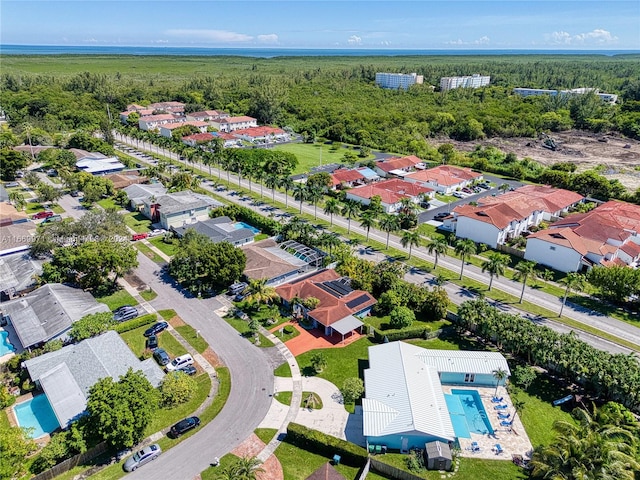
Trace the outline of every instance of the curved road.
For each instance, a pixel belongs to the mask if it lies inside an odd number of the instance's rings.
[[[144,255],[138,254],[139,265],[136,274],[159,295],[151,303],[155,309],[174,309],[183,320],[197,330],[229,369],[232,380],[231,392],[226,405],[217,417],[191,437],[172,448],[169,454],[162,455],[156,460],[127,476],[134,479],[191,479],[208,467],[215,456],[220,458],[246,439],[265,417],[270,405],[274,382],[273,372],[262,350],[253,346],[226,322],[213,312],[222,306],[216,299],[198,299],[185,296],[160,269],[161,267]]]

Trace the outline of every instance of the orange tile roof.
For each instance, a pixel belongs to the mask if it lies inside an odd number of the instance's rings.
[[[423,163],[423,160],[414,155],[409,156],[401,157],[393,157],[377,163],[376,166],[385,172],[389,172],[393,170],[407,168],[412,167],[420,163]]]
[[[261,137],[271,135],[281,135],[285,133],[283,129],[273,127],[265,126],[260,126],[256,127],[251,127],[243,130],[237,133],[237,135],[249,136],[254,137]],[[250,118],[249,116],[245,118]]]
[[[621,250],[633,258],[640,256],[640,245],[635,243],[631,241],[628,241],[620,247]]]
[[[174,115],[170,114],[158,114],[156,115],[152,115],[141,117],[140,120],[143,121],[147,123],[151,122],[155,122],[169,120],[175,120],[176,118]]]
[[[425,193],[432,192],[432,189],[399,179],[390,179],[380,182],[362,186],[351,189],[348,193],[359,197],[369,199],[377,195],[381,197],[382,203],[389,204],[394,204],[399,202],[403,198],[409,198],[418,196]]]
[[[461,205],[455,207],[453,211],[460,217],[465,217],[493,225],[501,230],[505,229],[512,221],[518,221],[524,219],[521,215],[507,204],[499,204],[483,206]]]
[[[485,197],[479,200],[483,205],[501,203],[507,203],[520,212],[525,216],[529,216],[533,211],[541,211],[551,213],[559,212],[581,201],[583,197],[577,193],[568,190],[560,189],[548,186],[536,185],[526,185],[515,190],[495,197]]]
[[[171,130],[186,126],[188,125],[196,127],[201,127],[208,126],[208,122],[196,121],[185,121],[187,122],[182,122],[165,125],[164,125],[160,128]]]
[[[360,290],[354,290],[341,298],[337,298],[317,285],[321,283],[342,278],[335,270],[323,270],[309,277],[282,285],[276,287],[276,291],[284,300],[289,301],[296,297],[303,299],[314,297],[321,301],[317,307],[308,314],[324,326],[329,326],[338,321],[373,305],[378,302],[368,292]],[[367,300],[352,308],[347,307],[348,302],[363,295],[368,296]]]
[[[610,252],[606,244],[590,239],[584,238],[577,234],[569,228],[552,228],[539,231],[529,235],[527,239],[538,239],[543,241],[575,250],[583,256],[592,253],[603,255]]]
[[[447,165],[442,165],[434,168],[418,171],[407,175],[407,177],[418,181],[431,182],[445,186],[452,186],[481,177],[483,174],[474,172],[469,168],[458,167]]]
[[[256,121],[256,119],[252,117],[246,116],[239,116],[237,117],[232,117],[224,118],[219,120],[219,123],[229,123],[227,124],[238,123],[251,122]]]
[[[182,137],[182,140],[192,140],[196,142],[206,142],[211,140],[215,137],[210,133],[205,133],[199,133],[186,136]]]
[[[350,169],[338,169],[331,174],[333,181],[334,185],[339,184],[343,182],[352,182],[365,179],[364,175],[360,172],[356,170]]]

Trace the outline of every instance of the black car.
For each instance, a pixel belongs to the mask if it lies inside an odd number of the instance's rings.
[[[185,373],[191,376],[196,374],[197,370],[193,365],[187,365],[177,369],[177,370]]]
[[[449,216],[450,214],[446,212],[441,212],[437,214],[434,217],[435,220],[441,220]]]
[[[163,331],[168,328],[168,323],[166,322],[157,322],[146,330],[144,333],[144,336],[148,337],[152,335],[155,335]]]
[[[193,416],[184,419],[174,425],[170,429],[170,435],[174,438],[178,437],[183,434],[190,430],[195,428],[200,425],[200,420],[197,416]]]
[[[160,348],[156,348],[153,352],[153,356],[156,361],[157,361],[159,365],[163,366],[168,364],[170,362],[170,358],[166,351],[164,349]]]
[[[158,337],[155,335],[150,335],[147,339],[146,343],[148,348],[152,350],[158,347]]]

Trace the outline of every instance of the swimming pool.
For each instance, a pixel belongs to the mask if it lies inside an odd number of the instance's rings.
[[[6,331],[1,331],[0,334],[0,356],[2,356],[9,353],[15,352],[15,349],[13,345],[9,342],[8,337],[9,333]]]
[[[467,438],[471,438],[471,433],[481,434],[482,435],[494,433],[480,396],[476,390],[457,390],[453,389],[450,394],[445,394],[445,398],[456,437]]]
[[[13,407],[19,426],[33,429],[29,435],[33,438],[37,438],[54,431],[60,426],[46,395],[42,394],[34,397],[24,402],[17,404]]]
[[[243,222],[235,222],[233,225],[235,229],[239,229],[246,228],[250,230],[255,234],[259,234],[260,230],[254,227]]]

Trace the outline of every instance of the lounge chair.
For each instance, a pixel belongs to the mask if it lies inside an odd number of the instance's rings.
[[[498,419],[502,420],[507,419],[512,415],[509,413],[505,413],[499,412],[498,415]]]
[[[470,448],[472,452],[479,452],[480,450],[480,448],[477,442],[472,442]]]
[[[500,405],[498,405],[494,406],[494,409],[497,410],[503,410],[508,408],[508,405],[504,404]]]
[[[492,403],[501,403],[503,401],[504,397],[499,397],[494,396],[491,400]]]
[[[501,426],[508,427],[512,426],[513,421],[501,421],[500,424]]]
[[[495,444],[494,446],[494,450],[496,454],[497,455],[502,454],[504,451],[500,444]]]

